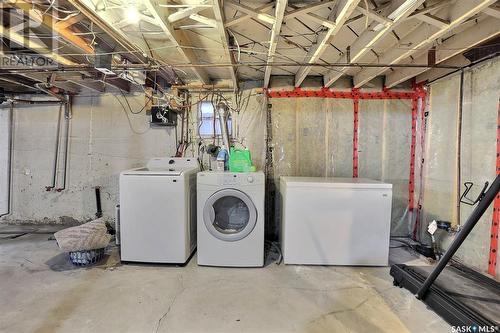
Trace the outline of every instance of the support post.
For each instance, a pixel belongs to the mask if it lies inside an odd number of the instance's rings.
[[[358,178],[358,168],[359,158],[358,154],[359,136],[359,89],[352,89],[353,101],[354,120],[353,139],[353,178]]]
[[[422,212],[422,207],[424,195],[424,177],[425,157],[424,159],[425,151],[425,136],[427,124],[427,113],[426,108],[427,98],[427,94],[425,89],[421,89],[419,95],[421,99],[420,116],[420,142],[421,150],[419,176],[419,192],[417,201],[416,214],[413,231],[413,238],[416,239],[417,233],[420,229],[421,216]]]
[[[498,236],[499,228],[500,206],[500,195],[497,194],[494,200],[493,214],[491,228],[491,233],[488,269],[488,273],[494,277],[496,276],[496,272],[498,251]],[[500,100],[499,98],[498,111],[497,141],[496,175],[500,175]]]
[[[410,159],[409,184],[408,188],[409,194],[408,204],[410,213],[414,211],[414,202],[415,180],[415,162],[416,148],[417,126],[418,102],[419,98],[415,88],[414,96],[412,97],[411,118],[411,136]],[[414,236],[415,238],[415,231]]]

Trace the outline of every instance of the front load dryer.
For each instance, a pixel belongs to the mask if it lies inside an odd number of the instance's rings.
[[[182,264],[187,261],[195,249],[196,245],[196,174],[199,170],[199,164],[197,158],[152,158],[145,167],[125,171],[120,174],[120,219],[121,257],[122,261],[161,263]]]
[[[226,172],[201,172],[197,174],[198,207],[197,228],[198,232],[197,245],[197,259],[199,265],[214,266],[253,267],[262,267],[264,263],[264,213],[265,179],[263,172],[240,173]]]

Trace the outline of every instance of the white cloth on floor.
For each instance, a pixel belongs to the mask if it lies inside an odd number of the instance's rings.
[[[110,243],[111,235],[107,233],[107,228],[102,218],[77,226],[58,231],[54,235],[58,245],[63,250],[69,252],[90,250],[104,248]]]

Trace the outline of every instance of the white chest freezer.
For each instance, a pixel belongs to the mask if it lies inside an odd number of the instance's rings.
[[[392,184],[361,178],[284,177],[280,178],[281,208],[281,245],[285,264],[340,265],[383,266],[388,265],[392,193]]]

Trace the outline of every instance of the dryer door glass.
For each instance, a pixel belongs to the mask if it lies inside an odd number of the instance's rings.
[[[213,194],[207,201],[205,205],[203,214],[206,227],[212,235],[222,240],[229,241],[236,241],[244,238],[252,231],[255,226],[257,218],[257,213],[254,205],[250,198],[244,193],[240,191],[232,189],[224,189]]]
[[[250,216],[248,207],[242,200],[237,197],[231,196],[225,196],[217,199],[213,205],[215,216],[213,224],[217,231],[226,234],[232,234],[240,232],[245,228],[249,221]]]

